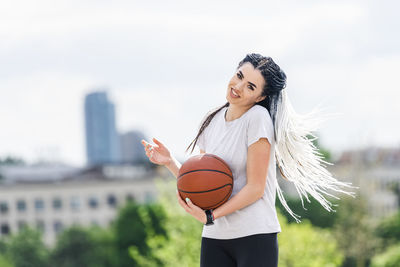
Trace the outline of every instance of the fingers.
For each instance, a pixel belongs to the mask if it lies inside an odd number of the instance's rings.
[[[154,146],[151,144],[142,139],[141,143],[142,143],[145,148],[146,152],[152,152],[153,148],[154,149],[158,147]]]
[[[161,147],[165,146],[160,142],[160,141],[155,138],[153,138],[153,141],[158,145]]]
[[[187,203],[183,201],[178,191],[176,191],[176,193],[178,200],[179,204],[185,209],[185,212],[186,210],[189,214],[191,210],[190,207],[186,204]]]

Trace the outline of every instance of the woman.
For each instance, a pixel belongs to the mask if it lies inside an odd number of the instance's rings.
[[[277,235],[281,230],[275,207],[276,191],[281,202],[288,212],[299,222],[298,215],[294,214],[287,205],[276,179],[276,161],[283,178],[293,182],[302,200],[302,194],[308,199],[308,192],[330,212],[332,204],[323,197],[321,193],[329,194],[323,189],[330,189],[352,195],[354,193],[341,190],[340,186],[352,187],[347,183],[336,181],[319,163],[324,162],[310,140],[306,136],[311,135],[318,121],[312,112],[309,117],[295,114],[286,95],[286,75],[271,58],[252,53],[247,55],[239,64],[234,75],[229,82],[226,95],[227,103],[206,115],[201,124],[197,136],[188,147],[198,145],[201,153],[211,153],[223,158],[231,167],[234,179],[234,188],[228,201],[214,210],[205,211],[195,205],[187,198],[185,203],[177,192],[177,197],[181,206],[196,219],[204,224],[202,235],[200,264],[205,267],[218,266],[278,266],[278,244]],[[166,146],[154,137],[155,146],[141,140],[151,162],[165,166],[177,177],[181,165],[170,153]]]

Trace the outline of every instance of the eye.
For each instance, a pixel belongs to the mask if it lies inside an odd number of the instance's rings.
[[[242,79],[242,78],[239,73],[237,73],[237,77],[240,79]]]
[[[248,87],[249,89],[254,90],[254,89],[250,84]]]

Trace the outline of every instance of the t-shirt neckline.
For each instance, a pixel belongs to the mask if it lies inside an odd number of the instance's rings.
[[[235,123],[236,121],[240,121],[246,114],[247,113],[252,109],[255,105],[249,109],[239,117],[231,121],[226,121],[226,118],[225,118],[228,107],[223,108],[225,109],[223,113],[223,119],[226,125],[229,125]]]

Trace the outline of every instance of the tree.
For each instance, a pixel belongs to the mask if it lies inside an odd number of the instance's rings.
[[[7,256],[0,254],[0,266],[3,267],[15,267],[12,262]]]
[[[361,194],[355,198],[345,197],[341,200],[339,207],[337,209],[338,217],[333,229],[340,248],[346,257],[345,266],[355,266],[351,263],[354,261],[357,267],[367,266],[368,261],[370,260],[375,251],[380,245],[380,241],[374,234],[374,229],[376,226],[376,222],[372,221],[368,214],[367,199]]]
[[[160,180],[156,180],[156,185],[159,191],[159,203],[165,213],[165,221],[164,223],[167,235],[148,235],[145,241],[151,252],[152,257],[148,257],[141,252],[137,246],[130,246],[129,252],[132,258],[142,267],[165,266],[183,266],[188,267],[195,266],[199,266],[200,258],[200,252],[202,224],[184,211],[177,201],[176,196],[176,180],[172,180],[167,182]]]
[[[400,243],[398,243],[398,244],[390,246],[386,251],[373,257],[372,261],[371,262],[371,267],[396,267],[400,266]]]
[[[285,199],[290,208],[298,215],[301,216],[300,220],[306,219],[310,221],[313,226],[324,228],[332,228],[337,218],[337,213],[328,211],[316,200],[311,196],[309,196],[310,202],[309,204],[306,199],[304,202],[304,206],[306,209],[303,208],[301,200],[302,199],[285,196]],[[276,206],[281,212],[288,222],[289,223],[296,223],[295,219],[290,215],[279,201],[277,201]],[[326,198],[335,206],[336,201],[330,198]]]
[[[384,248],[391,245],[398,243],[400,243],[400,212],[397,212],[397,213],[391,216],[385,218],[381,220],[376,228],[375,233],[378,237],[382,239],[382,244]]]
[[[165,215],[162,208],[156,203],[139,204],[132,200],[119,210],[118,216],[115,222],[114,229],[116,237],[116,241],[118,252],[119,266],[141,266],[137,261],[130,256],[129,247],[134,246],[137,248],[139,253],[147,258],[151,258],[151,252],[146,241],[150,236],[166,236],[166,229],[164,228],[165,222]]]
[[[29,227],[30,226],[24,226],[18,233],[11,236],[9,241],[7,245],[7,253],[12,261],[16,267],[44,267],[48,266],[48,257],[49,257],[47,249],[41,238],[41,233],[38,231]]]
[[[51,258],[52,266],[69,267],[81,266],[90,267],[103,267],[117,266],[116,261],[116,253],[114,239],[110,231],[101,228],[96,226],[91,228],[87,228],[75,225],[66,229],[58,236],[55,248],[52,252]]]
[[[3,165],[24,165],[26,164],[24,160],[20,158],[9,156],[8,156],[1,159],[0,157],[0,166]]]
[[[309,267],[332,266],[341,266],[344,257],[338,248],[338,245],[333,235],[328,230],[315,227],[313,227],[309,220],[303,219],[301,223],[297,224],[288,224],[286,218],[278,211],[278,216],[282,231],[282,232],[278,234],[279,252],[279,267]]]

